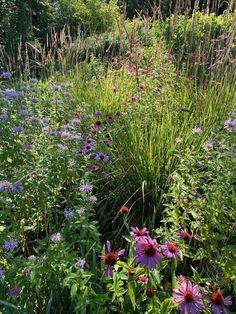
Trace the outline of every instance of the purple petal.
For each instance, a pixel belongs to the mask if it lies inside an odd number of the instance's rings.
[[[111,252],[111,244],[109,240],[106,241],[107,251],[110,252]]]

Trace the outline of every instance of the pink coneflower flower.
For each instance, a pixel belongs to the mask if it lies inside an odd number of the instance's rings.
[[[178,247],[173,243],[167,240],[165,245],[161,245],[161,247],[164,251],[164,255],[168,258],[174,258],[178,259],[179,257],[179,252],[180,254]]]
[[[151,269],[155,267],[158,263],[159,264],[163,256],[162,255],[158,250],[156,240],[152,239],[149,235],[148,237],[144,237],[139,239],[139,241],[135,244],[134,245],[134,258],[136,262],[141,264],[141,265]]]
[[[227,314],[228,312],[225,306],[228,306],[232,304],[231,297],[229,296],[225,298],[224,298],[220,292],[221,291],[213,291],[210,295],[210,303],[209,305],[214,314],[221,314],[219,313]]]
[[[181,275],[176,278],[178,285],[182,285],[182,284],[187,282],[185,277]]]
[[[140,275],[138,278],[138,283],[142,284],[143,285],[147,285],[149,281],[149,277],[145,275]]]
[[[182,311],[185,314],[195,314],[200,312],[204,307],[203,301],[199,301],[204,297],[199,293],[200,286],[198,285],[192,286],[192,282],[184,282],[183,284],[178,286],[178,290],[174,290],[173,295],[174,299],[174,303],[178,304],[178,310]]]
[[[101,257],[106,266],[106,276],[112,276],[113,274],[113,269],[112,267],[116,264],[119,259],[119,256],[123,255],[125,252],[125,250],[123,249],[118,249],[117,251],[113,252],[111,252],[111,246],[110,241],[107,241],[106,244],[107,250],[104,256]]]
[[[195,134],[197,134],[198,135],[202,133],[202,129],[198,127],[199,128],[195,127],[192,129],[192,133]]]
[[[142,238],[149,235],[149,230],[148,232],[147,228],[140,229],[137,227],[131,227],[132,233],[131,232],[131,237],[135,239],[134,240],[138,242],[140,238]]]
[[[179,238],[183,239],[185,241],[189,241],[191,237],[191,236],[187,231],[186,229],[181,229],[179,233],[176,234],[176,237]]]

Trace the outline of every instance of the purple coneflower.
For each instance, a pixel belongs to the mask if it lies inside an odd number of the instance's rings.
[[[199,301],[204,297],[199,293],[200,286],[198,285],[192,286],[192,282],[183,282],[182,284],[178,286],[178,290],[174,290],[173,295],[174,299],[174,303],[178,304],[178,310],[182,311],[185,314],[191,314],[189,313],[195,314],[200,312],[204,307],[203,301]]]
[[[227,314],[228,312],[226,308],[226,306],[228,306],[232,304],[231,297],[229,296],[225,298],[224,298],[220,292],[221,291],[213,291],[210,295],[210,303],[209,305],[214,314],[221,314],[219,313]]]
[[[109,156],[101,152],[100,152],[96,154],[94,158],[96,161],[108,162],[109,160]]]
[[[106,120],[108,123],[112,123],[114,120],[112,116],[108,116],[106,119]]]
[[[165,244],[166,245],[161,245],[161,247],[164,251],[164,255],[168,258],[174,258],[178,259],[179,257],[179,252],[180,254],[178,247],[173,243],[167,240]]]
[[[142,238],[148,236],[149,234],[149,230],[148,232],[147,228],[140,229],[137,227],[131,227],[132,233],[131,232],[131,237],[137,242]]]
[[[96,121],[93,125],[93,126],[95,129],[99,129],[103,127],[103,126],[102,122],[98,120],[99,121]]]
[[[176,234],[176,237],[179,238],[183,239],[185,241],[189,241],[191,237],[191,236],[187,231],[186,229],[182,229],[179,231],[180,232]]]
[[[124,255],[125,251],[124,249],[119,249],[114,252],[111,252],[111,246],[110,241],[107,241],[106,243],[107,251],[106,251],[104,256],[101,257],[106,266],[106,276],[111,276],[112,278],[113,273],[113,269],[112,267],[116,264],[119,259],[119,256]]]
[[[141,265],[151,269],[151,268],[155,268],[156,265],[160,263],[161,259],[163,258],[162,254],[158,251],[156,240],[155,240],[148,236],[144,238],[140,238],[138,242],[134,244],[134,258],[136,262],[141,264]]]

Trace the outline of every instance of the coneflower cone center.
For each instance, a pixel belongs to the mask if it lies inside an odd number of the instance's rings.
[[[194,296],[193,292],[189,291],[186,291],[184,294],[184,300],[188,303],[192,303],[194,300]]]
[[[154,245],[149,243],[150,244],[145,244],[144,249],[146,255],[151,256],[155,255],[155,254],[157,250]]]
[[[212,293],[210,298],[212,303],[216,305],[223,305],[224,303],[224,299],[220,292],[216,291]]]
[[[172,253],[175,253],[177,251],[177,247],[173,244],[169,244],[168,246],[168,250]]]
[[[115,253],[111,252],[107,252],[105,255],[105,256],[104,260],[106,265],[110,266],[114,266],[116,263],[118,259],[118,255]]]

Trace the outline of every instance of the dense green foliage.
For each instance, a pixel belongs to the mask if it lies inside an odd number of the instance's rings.
[[[204,314],[235,313],[236,233],[235,131],[236,127],[235,13],[226,12],[224,17],[197,12],[191,17],[180,15],[154,21],[149,18],[126,21],[118,15],[116,2],[84,1],[43,1],[1,1],[4,12],[2,37],[8,38],[8,34],[26,41],[44,36],[53,24],[56,30],[60,30],[66,22],[70,27],[49,35],[46,45],[37,41],[27,42],[23,49],[19,48],[17,56],[1,51],[0,97],[0,314],[81,313],[102,314],[119,313],[136,314],[200,313]],[[76,35],[78,23],[85,38]],[[42,22],[47,17],[49,24]]]

